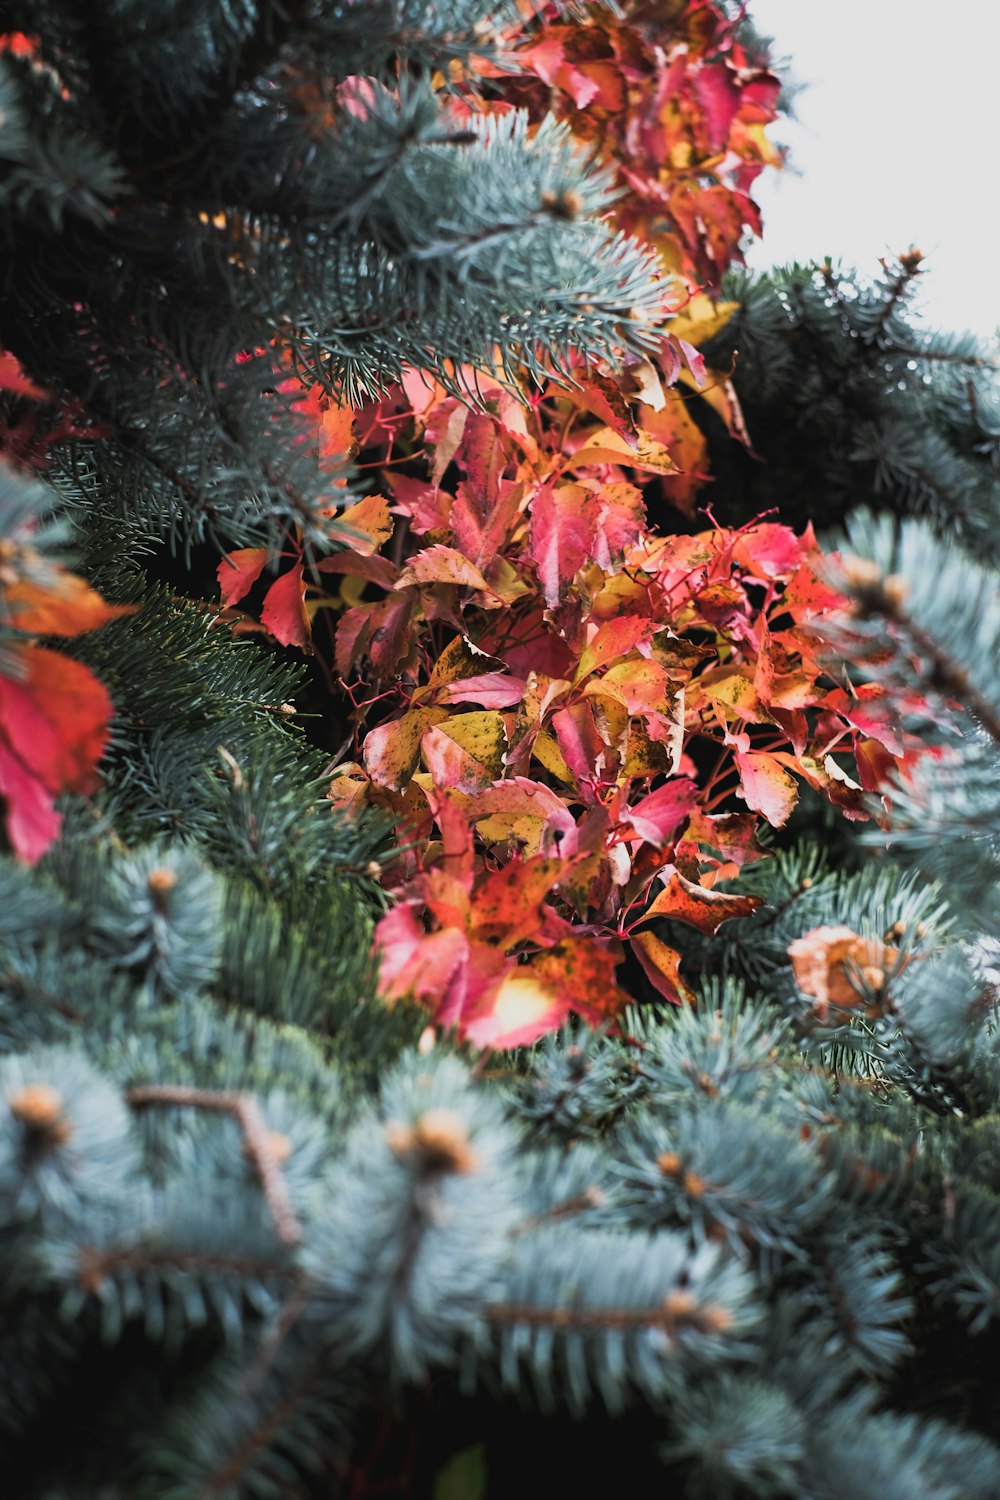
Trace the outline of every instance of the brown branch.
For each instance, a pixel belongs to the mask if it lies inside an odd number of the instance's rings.
[[[658,1328],[672,1335],[684,1327],[703,1333],[725,1333],[732,1325],[732,1316],[725,1308],[712,1304],[699,1304],[693,1293],[685,1289],[677,1289],[653,1306],[634,1309],[571,1307],[563,1306],[551,1307],[528,1304],[492,1304],[485,1310],[488,1321],[501,1325],[524,1325],[535,1328],[574,1331],[640,1331],[647,1328]]]
[[[280,1240],[287,1245],[296,1245],[301,1239],[301,1227],[290,1200],[286,1182],[270,1135],[256,1098],[251,1094],[229,1091],[218,1091],[171,1085],[154,1085],[128,1089],[126,1099],[131,1108],[139,1108],[153,1105],[214,1110],[229,1113],[235,1118],[243,1135],[246,1151],[255,1169]]]
[[[601,1206],[604,1200],[604,1194],[598,1185],[591,1185],[576,1196],[560,1201],[544,1211],[532,1215],[515,1225],[510,1232],[514,1236],[530,1232],[544,1224],[564,1219]]]
[[[967,672],[949,657],[928,632],[918,625],[901,609],[892,616],[910,636],[913,642],[930,661],[932,685],[961,701],[971,712],[987,731],[996,743],[1000,745],[1000,713],[971,682]]]

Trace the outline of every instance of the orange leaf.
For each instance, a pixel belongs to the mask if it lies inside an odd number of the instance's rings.
[[[225,554],[216,569],[223,605],[228,607],[236,604],[246,595],[259,578],[267,561],[267,552],[265,548],[243,548]]]
[[[672,1003],[695,1003],[697,997],[681,978],[678,970],[682,955],[649,932],[634,934],[631,939],[632,950],[650,982],[658,992]]]
[[[395,586],[397,590],[416,585],[441,584],[471,588],[489,594],[489,586],[482,574],[460,551],[443,544],[435,544],[415,554],[404,567]]]
[[[111,620],[134,613],[138,606],[131,605],[111,606],[83,579],[63,569],[54,570],[51,582],[45,585],[24,578],[5,590],[5,601],[11,611],[10,625],[18,630],[41,635],[69,637],[97,628]]]
[[[723,923],[731,919],[749,916],[763,902],[758,897],[729,894],[707,889],[688,880],[675,869],[670,874],[664,887],[657,895],[640,920],[645,921],[655,917],[668,917],[694,927],[704,934],[713,935]]]
[[[594,936],[573,934],[536,956],[532,963],[533,974],[564,1000],[568,1007],[593,1022],[615,1018],[631,1003],[631,999],[615,982],[615,970],[622,957],[618,942],[606,945]]]
[[[471,933],[478,940],[495,942],[507,952],[519,943],[539,938],[545,922],[542,904],[563,873],[564,863],[561,859],[535,857],[527,860],[513,859],[499,869],[488,874],[473,898],[471,913]]]
[[[393,524],[387,501],[383,496],[368,496],[340,512],[331,527],[331,536],[343,541],[352,550],[363,555],[372,555],[392,536]]]
[[[734,754],[734,761],[740,777],[743,797],[749,808],[762,814],[772,827],[779,828],[787,821],[798,800],[798,789],[793,778],[771,754],[752,752],[746,753],[736,750]]]
[[[374,781],[383,786],[400,791],[411,779],[418,765],[421,737],[431,721],[430,711],[418,708],[404,714],[400,719],[380,725],[370,731],[364,740],[363,755],[365,767]]]

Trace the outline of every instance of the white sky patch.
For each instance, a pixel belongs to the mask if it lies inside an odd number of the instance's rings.
[[[1000,0],[951,0],[943,7],[898,4],[887,0],[750,0],[749,9],[761,33],[775,38],[774,56],[790,58],[793,81],[804,85],[794,104],[797,120],[770,127],[769,135],[791,147],[791,171],[763,173],[752,191],[764,214],[764,238],[747,255],[752,268],[832,257],[875,275],[879,257],[917,245],[927,258],[920,305],[929,324],[990,336],[1000,325],[1000,89],[997,72],[1000,53]]]

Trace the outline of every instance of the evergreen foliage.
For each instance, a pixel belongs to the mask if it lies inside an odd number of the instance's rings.
[[[418,1011],[377,1003],[370,940],[394,832],[385,818],[334,816],[324,796],[328,761],[294,725],[299,670],[143,571],[162,536],[281,546],[291,524],[317,552],[339,542],[330,512],[346,468],[317,462],[274,349],[342,395],[381,387],[411,358],[461,384],[460,364],[494,358],[507,370],[645,350],[660,294],[646,255],[600,221],[607,185],[551,126],[530,134],[518,115],[474,127],[446,117],[425,76],[490,42],[480,5],[37,1],[3,6],[1,30],[29,30],[41,50],[0,59],[0,187],[5,285],[0,342],[74,414],[75,434],[56,438],[45,480],[4,477],[1,545],[32,523],[38,557],[53,568],[71,545],[109,599],[138,607],[67,647],[108,685],[116,710],[100,794],[66,800],[62,837],[35,867],[0,858],[0,1453],[6,1493],[30,1500],[249,1500],[368,1495],[498,1497],[592,1490],[609,1471],[620,1488],[742,1500],[988,1500],[1000,1494],[1000,1407],[993,1367],[1000,1307],[1000,1031],[997,1024],[1000,687],[992,539],[996,434],[984,384],[971,406],[936,351],[906,347],[892,288],[852,299],[828,276],[799,271],[741,294],[739,369],[759,372],[760,408],[743,394],[760,447],[785,409],[787,447],[768,471],[774,502],[801,488],[834,515],[866,484],[916,521],[856,513],[843,543],[839,580],[855,602],[843,630],[859,677],[889,685],[938,754],[907,769],[866,861],[846,871],[808,847],[751,866],[734,885],[762,905],[709,940],[683,939],[700,991],[696,1006],[636,1005],[615,1029],[576,1028],[498,1060],[425,1035]],[[356,114],[336,94],[338,79],[362,72],[373,80]],[[951,466],[947,515],[922,470]],[[963,349],[953,365],[978,382],[977,354]],[[335,113],[334,139],[313,132],[322,111]],[[749,484],[732,504],[759,509]]]
[[[711,365],[734,369],[734,380],[752,440],[754,456],[712,434],[713,505],[718,496],[720,514],[744,517],[777,505],[783,517],[798,525],[831,526],[860,502],[901,515],[922,515],[981,554],[996,555],[996,492],[1000,467],[1000,403],[997,350],[980,338],[930,331],[919,315],[920,253],[911,250],[871,280],[832,264],[796,265],[762,274],[732,273],[724,290],[739,306],[707,351]]]

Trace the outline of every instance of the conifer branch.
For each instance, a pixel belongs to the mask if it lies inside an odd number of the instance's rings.
[[[274,1142],[255,1097],[249,1094],[206,1090],[170,1085],[152,1085],[128,1089],[126,1100],[132,1108],[159,1106],[215,1110],[231,1114],[237,1122],[244,1138],[245,1148],[258,1176],[280,1240],[290,1246],[297,1244],[302,1238],[301,1226],[292,1206]]]

